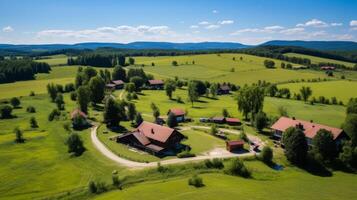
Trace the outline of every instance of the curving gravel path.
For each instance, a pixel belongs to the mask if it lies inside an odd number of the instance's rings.
[[[153,162],[145,163],[133,161],[120,157],[111,151],[98,139],[97,134],[97,130],[98,126],[94,126],[91,130],[91,138],[92,142],[97,149],[105,156],[111,160],[123,166],[128,167],[132,169],[141,168],[153,167],[157,166],[158,162]],[[251,156],[255,155],[255,152],[251,152],[242,154],[234,154],[222,149],[219,150],[221,151],[215,151],[215,152],[208,155],[204,155],[188,158],[175,158],[167,160],[160,161],[161,166],[162,165],[177,164],[181,163],[190,162],[201,161],[207,159],[219,158],[223,158],[242,157]]]

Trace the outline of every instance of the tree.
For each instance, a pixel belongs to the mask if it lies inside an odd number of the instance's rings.
[[[339,155],[339,160],[340,160],[348,167],[357,167],[357,147],[353,147],[351,143],[351,142],[347,141],[343,143],[343,145],[342,150]]]
[[[13,107],[16,108],[20,105],[21,102],[20,102],[19,98],[15,97],[11,98],[10,102]]]
[[[176,61],[172,61],[172,66],[178,66],[178,62]]]
[[[135,59],[131,57],[129,59],[129,65],[134,65],[135,63]]]
[[[71,133],[68,138],[67,137],[66,143],[68,147],[68,153],[72,153],[76,156],[80,156],[85,150],[83,143],[83,142],[78,134],[74,133]]]
[[[275,97],[278,91],[278,89],[276,85],[277,84],[273,84],[269,85],[266,89],[266,93],[270,96],[273,97]]]
[[[64,103],[63,95],[60,93],[58,93],[56,99],[55,97],[55,102],[57,106],[58,109],[60,110],[64,110],[64,106],[65,102]]]
[[[196,88],[197,87],[197,83],[193,81],[190,81],[188,85],[188,100],[192,103],[192,107],[193,107],[193,103],[199,99],[199,95]]]
[[[225,168],[225,173],[228,174],[236,176],[241,176],[245,178],[249,178],[251,176],[251,172],[247,169],[243,162],[243,161],[238,158],[235,158],[230,161],[230,162]]]
[[[83,85],[87,85],[91,78],[97,76],[97,70],[96,72],[95,68],[91,67],[87,67],[83,69],[84,78]]]
[[[143,117],[142,119],[141,113],[137,112],[136,117],[135,115],[135,120],[136,126],[139,126],[143,121]]]
[[[52,101],[53,102],[54,102],[56,97],[57,97],[57,92],[58,94],[57,87],[52,83],[51,83],[47,85],[47,91],[50,96],[50,97]]]
[[[248,119],[248,115],[250,114],[254,115],[258,112],[263,109],[264,95],[263,91],[262,90],[259,86],[246,86],[239,90],[237,98],[238,106],[238,110],[244,114],[245,119]]]
[[[210,134],[215,135],[217,134],[219,130],[218,129],[216,124],[213,124],[210,129]]]
[[[17,126],[14,130],[15,136],[15,142],[18,143],[22,143],[26,140],[23,138],[23,133]]]
[[[120,66],[115,66],[112,73],[112,79],[115,80],[119,80],[126,81],[126,72],[124,68]]]
[[[36,118],[35,117],[31,117],[30,120],[30,127],[33,128],[38,128],[38,124]]]
[[[90,91],[90,97],[91,101],[95,104],[102,102],[102,101],[104,97],[105,82],[104,81],[101,77],[97,76],[94,77],[90,79],[92,80],[89,81],[89,85],[88,87]]]
[[[120,187],[121,183],[121,182],[117,174],[113,174],[112,177],[112,182],[113,186],[114,186],[118,188]]]
[[[136,89],[135,84],[133,83],[129,83],[125,84],[125,91],[128,91],[126,92],[131,93],[135,91]]]
[[[260,111],[255,115],[254,124],[255,128],[260,132],[267,126],[267,118],[265,113],[261,111]]]
[[[311,95],[312,95],[312,91],[310,87],[306,87],[304,86],[300,89],[300,93],[304,101],[306,102]]]
[[[168,79],[170,80],[166,80],[165,83],[165,89],[166,95],[170,98],[168,99],[172,99],[172,94],[176,89],[176,85],[175,81]]]
[[[88,113],[88,105],[90,101],[90,95],[91,97],[90,91],[87,86],[80,86],[77,90],[77,102],[80,108],[80,110],[86,113]]]
[[[12,110],[13,108],[11,106],[7,105],[0,105],[0,114],[1,118],[5,119],[7,118],[11,118],[12,116]]]
[[[275,64],[275,62],[271,60],[264,60],[264,66],[267,68],[274,68]]]
[[[222,113],[223,117],[229,117],[229,113],[227,109],[225,108],[223,108]]]
[[[144,85],[145,81],[142,77],[138,76],[135,76],[130,78],[130,82],[134,84],[135,86],[136,91],[140,91],[141,87]]]
[[[285,63],[283,61],[281,64],[281,68],[285,69],[283,68],[285,68]]]
[[[202,178],[195,174],[196,175],[194,175],[188,180],[188,184],[198,188],[198,187],[202,187],[204,186]]]
[[[316,136],[313,139],[313,151],[316,159],[323,161],[327,160],[331,161],[336,155],[336,144],[335,144],[333,136],[331,132],[325,129],[321,129],[317,132]]]
[[[347,105],[347,109],[346,110],[347,114],[353,114],[351,113],[357,114],[357,98],[351,98],[348,103]]]
[[[270,165],[272,163],[273,155],[273,150],[268,146],[264,146],[260,154],[260,159],[265,163]]]
[[[218,89],[218,85],[214,83],[215,84],[211,84],[209,90],[211,94],[212,98],[216,98]]]
[[[305,163],[307,155],[308,147],[304,132],[299,128],[291,127],[290,126],[283,134],[283,140],[282,140],[285,147],[285,154],[288,160],[292,163],[297,165],[301,165]]]
[[[153,117],[154,115],[155,121],[156,121],[160,115],[160,111],[158,107],[153,103],[151,103],[151,108],[153,112]]]
[[[169,113],[167,120],[167,125],[171,128],[173,128],[177,126],[178,124],[176,118],[176,117],[173,113]]]
[[[357,114],[348,114],[343,125],[343,128],[344,130],[351,139],[352,145],[353,147],[357,146]]]
[[[134,103],[128,103],[127,108],[127,116],[128,120],[133,121],[135,119],[136,113],[136,111],[137,113],[136,108]]]
[[[125,110],[124,103],[115,101],[113,98],[109,97],[108,97],[105,102],[103,115],[104,121],[109,126],[115,126],[119,125],[120,121],[122,121],[125,117]]]
[[[97,187],[94,181],[90,181],[88,186],[89,192],[93,194],[97,193]]]

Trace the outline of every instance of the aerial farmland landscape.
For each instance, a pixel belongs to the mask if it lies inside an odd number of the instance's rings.
[[[154,200],[158,199],[227,200],[245,199],[254,200],[357,200],[357,2],[353,0],[282,1],[204,0],[191,1],[135,0],[130,1],[98,0],[59,1],[37,0],[32,1],[0,0],[0,200],[87,200]]]

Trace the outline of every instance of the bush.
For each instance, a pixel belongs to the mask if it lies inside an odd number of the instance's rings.
[[[163,173],[168,169],[166,167],[162,166],[160,162],[158,162],[157,165],[157,171],[161,173]]]
[[[12,116],[12,107],[8,105],[4,105],[0,106],[0,114],[1,118],[5,119],[6,118],[11,118]]]
[[[195,154],[192,153],[188,150],[184,150],[186,151],[183,151],[177,154],[178,159],[179,158],[182,158],[195,157]]]
[[[30,120],[30,127],[33,128],[38,128],[38,124],[36,118],[35,117],[31,117]]]
[[[73,133],[67,138],[66,143],[68,147],[68,153],[72,153],[76,156],[78,156],[82,154],[85,150],[84,145],[83,147],[83,142],[78,134],[74,133]]]
[[[88,189],[89,187],[89,192],[93,194],[97,193],[97,187],[94,181],[90,181],[89,184]]]
[[[273,155],[273,150],[268,146],[264,146],[264,149],[263,147],[262,151],[259,156],[262,161],[267,164],[271,164],[272,163]]]
[[[188,181],[188,184],[192,186],[198,187],[202,187],[204,186],[202,178],[197,175],[193,175]]]
[[[118,176],[119,175],[113,174],[112,177],[112,182],[113,186],[118,187],[119,188],[121,184],[121,182]]]
[[[77,99],[77,92],[74,91],[70,93],[70,97],[72,101],[76,101]]]
[[[15,142],[18,143],[22,143],[26,140],[23,138],[23,133],[17,126],[14,130],[15,136]]]
[[[53,121],[53,120],[58,118],[60,115],[61,114],[59,110],[57,109],[53,109],[55,110],[51,110],[53,111],[49,114],[48,119],[49,121]]]
[[[33,91],[31,91],[29,95],[30,96],[35,96],[35,92]]]
[[[221,159],[217,158],[215,158],[211,160],[209,159],[205,160],[204,163],[207,168],[213,168],[220,169],[224,168],[224,165]]]
[[[243,162],[238,158],[234,158],[236,159],[232,159],[231,161],[226,167],[224,171],[227,174],[235,176],[240,176],[245,178],[249,178],[251,176],[251,172],[247,169]]]
[[[36,111],[35,107],[31,106],[28,106],[26,110],[28,113],[35,113]]]
[[[20,102],[19,98],[15,97],[11,98],[10,102],[13,107],[16,108],[20,105],[21,102]]]

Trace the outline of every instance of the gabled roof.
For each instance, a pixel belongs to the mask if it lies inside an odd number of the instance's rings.
[[[132,133],[135,138],[143,145],[145,146],[146,145],[150,144],[150,142],[148,138],[146,136],[139,132],[134,132]]]
[[[212,120],[215,121],[223,121],[226,119],[223,117],[213,117]]]
[[[121,80],[112,80],[112,83],[116,85],[121,85],[125,83]]]
[[[106,87],[112,88],[115,87],[115,84],[108,83],[110,84],[106,84]]]
[[[219,89],[222,90],[230,90],[230,87],[227,85],[220,85]]]
[[[240,120],[236,118],[226,118],[226,122],[236,123],[240,123]]]
[[[146,137],[150,139],[155,140],[160,142],[165,143],[168,139],[175,131],[174,129],[156,124],[149,122],[143,121],[137,129],[136,131],[141,133],[142,134]]]
[[[271,128],[275,130],[278,130],[283,132],[287,129],[291,127],[295,127],[298,125],[302,125],[303,127],[305,136],[312,139],[317,133],[320,129],[325,129],[331,132],[335,140],[343,131],[344,130],[337,128],[328,126],[311,122],[297,119],[294,119],[286,117],[280,117],[278,121],[273,124]]]
[[[227,141],[227,143],[226,141],[227,145],[232,146],[239,146],[244,145],[244,141],[242,140],[238,140],[234,141]]]
[[[160,85],[164,84],[163,80],[148,80],[149,84],[152,85]]]
[[[71,113],[71,119],[72,119],[78,116],[83,116],[81,117],[87,118],[87,115],[79,109],[77,108],[78,109],[74,109]]]
[[[186,114],[185,110],[184,110],[180,108],[171,108],[169,111],[169,113],[172,113],[176,116],[185,115]]]

